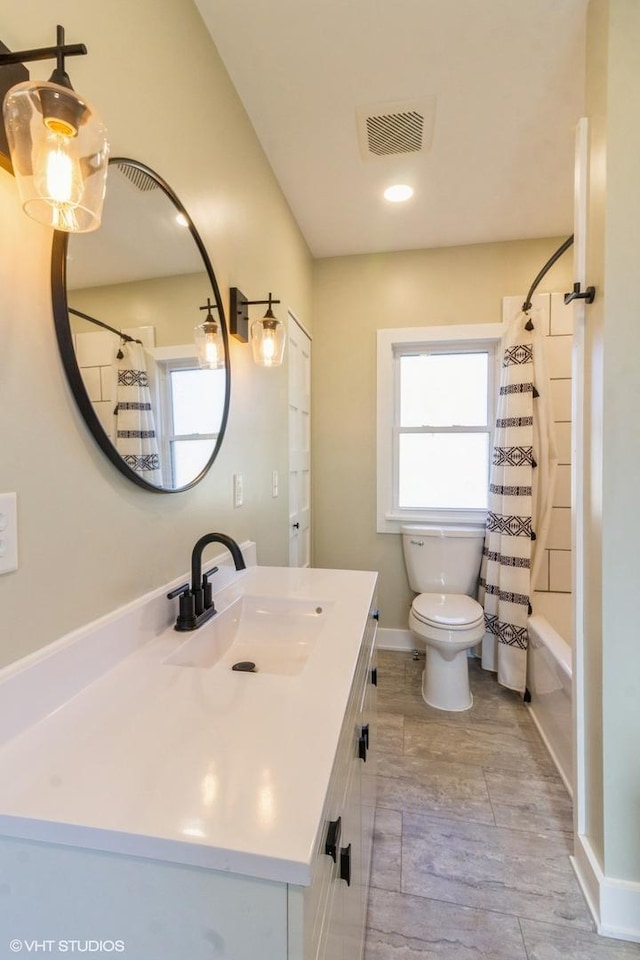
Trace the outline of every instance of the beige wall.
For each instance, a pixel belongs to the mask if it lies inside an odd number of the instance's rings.
[[[636,0],[591,0],[589,25],[588,109],[591,120],[591,176],[588,267],[590,281],[600,292],[594,311],[588,315],[589,380],[588,407],[593,428],[586,481],[589,494],[586,535],[592,575],[585,613],[585,684],[587,712],[587,832],[606,876],[640,883],[640,832],[638,825],[640,782],[638,747],[640,740],[640,649],[636,619],[638,587],[640,580],[640,515],[637,499],[640,453],[638,426],[640,415],[640,379],[635,356],[640,312],[640,288],[637,281],[640,250],[640,191],[637,184],[640,167],[640,128],[628,120],[640,110],[640,70],[637,51],[640,45],[640,6]]]
[[[152,494],[139,489],[116,472],[97,447],[77,413],[59,361],[53,327],[49,283],[50,231],[26,219],[19,209],[14,179],[0,170],[0,492],[18,492],[20,570],[0,577],[0,663],[9,662],[187,570],[193,543],[204,532],[221,529],[239,539],[256,538],[260,561],[287,564],[287,370],[256,369],[245,346],[232,343],[232,400],[227,436],[221,453],[206,479],[192,491],[175,495]],[[172,186],[193,219],[207,246],[227,308],[229,285],[237,285],[256,300],[271,291],[282,300],[281,315],[290,307],[306,325],[311,326],[311,258],[230,82],[191,0],[110,0],[102,5],[78,0],[29,0],[29,4],[10,2],[3,7],[2,40],[12,49],[51,45],[57,23],[65,24],[68,42],[85,42],[90,53],[67,64],[75,87],[98,107],[108,124],[113,154],[136,157],[158,171]],[[244,474],[245,507],[232,508],[232,473]],[[270,496],[273,469],[280,470],[280,498]],[[52,64],[33,64],[32,77],[48,77]]]
[[[71,306],[119,329],[149,325],[154,327],[154,347],[193,343],[195,326],[203,321],[206,312],[200,312],[199,306],[206,302],[207,296],[213,297],[207,273],[203,272],[105,286],[85,288],[73,291],[69,299]],[[70,319],[73,332],[98,332],[99,328],[87,321],[72,315]],[[229,303],[224,303],[226,314]]]
[[[313,436],[314,557],[317,566],[374,569],[380,571],[379,594],[382,627],[406,628],[411,596],[405,574],[399,534],[376,534],[376,330],[382,328],[461,323],[501,322],[503,295],[525,294],[537,273],[563,238],[320,260],[314,271]],[[544,279],[538,292],[571,289],[572,265],[570,253],[561,258]]]

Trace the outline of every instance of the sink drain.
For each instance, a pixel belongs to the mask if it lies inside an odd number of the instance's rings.
[[[232,671],[249,672],[256,672],[256,664],[251,661],[239,661],[232,665]]]

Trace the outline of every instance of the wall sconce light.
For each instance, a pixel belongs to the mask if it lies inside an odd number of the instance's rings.
[[[230,333],[242,342],[249,342],[249,325],[248,306],[260,304],[269,304],[263,319],[257,319],[251,324],[250,335],[254,360],[256,364],[267,367],[278,366],[282,364],[286,339],[284,325],[273,314],[272,305],[280,303],[269,294],[268,300],[248,300],[237,287],[231,287],[230,292]]]
[[[208,310],[207,315],[203,323],[195,327],[195,341],[198,363],[201,368],[216,369],[225,366],[225,350],[220,325],[214,318],[211,311],[217,308],[217,304],[212,304],[208,296],[206,305],[199,307],[200,310]]]
[[[4,97],[4,128],[0,123],[0,164],[15,175],[23,209],[32,219],[58,230],[68,232],[86,232],[96,229],[100,223],[105,190],[109,148],[104,124],[89,103],[75,93],[64,67],[65,57],[87,54],[85,44],[65,45],[64,29],[58,25],[56,46],[12,53],[0,43],[0,96]],[[24,63],[55,58],[57,62],[49,81],[30,81]]]

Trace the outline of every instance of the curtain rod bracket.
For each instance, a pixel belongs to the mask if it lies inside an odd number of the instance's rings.
[[[582,299],[588,304],[593,303],[596,291],[594,286],[589,286],[583,291],[581,291],[581,284],[578,282],[573,284],[573,291],[564,294],[564,303],[568,304],[575,300]]]

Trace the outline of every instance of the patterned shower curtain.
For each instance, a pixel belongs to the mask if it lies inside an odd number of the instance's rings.
[[[482,667],[497,673],[497,679],[503,685],[520,692],[525,691],[528,638],[527,624],[531,606],[530,599],[544,551],[550,518],[557,457],[543,338],[538,329],[527,330],[528,315],[520,313],[510,323],[503,339],[503,354],[490,484],[489,503],[478,598],[484,608],[486,631],[482,646]]]
[[[125,463],[143,479],[157,487],[162,484],[158,443],[154,421],[144,349],[141,343],[133,341],[122,342],[117,355],[116,368],[116,406],[114,411],[115,423],[115,445]]]

